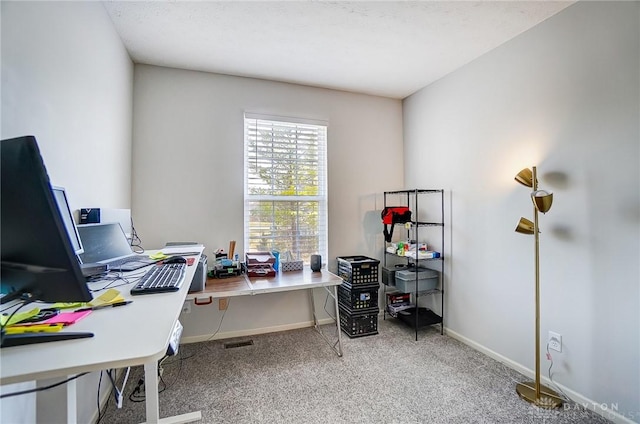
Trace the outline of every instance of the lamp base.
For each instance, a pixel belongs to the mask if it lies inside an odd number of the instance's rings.
[[[518,383],[516,387],[516,391],[521,398],[539,407],[547,409],[553,409],[560,408],[564,402],[558,393],[551,389],[543,385],[540,385],[540,394],[539,398],[536,398],[535,381],[528,381],[530,382]]]

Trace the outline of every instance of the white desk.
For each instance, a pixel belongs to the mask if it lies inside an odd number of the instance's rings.
[[[324,269],[319,272],[312,272],[307,266],[301,271],[278,272],[275,277],[255,278],[244,275],[217,279],[207,279],[205,290],[188,294],[186,299],[192,299],[199,302],[230,297],[253,295],[300,290],[307,290],[309,294],[310,304],[313,313],[314,327],[318,332],[339,356],[342,356],[341,335],[337,290],[337,286],[342,283],[342,278]],[[335,317],[331,317],[335,322],[337,330],[337,341],[329,340],[320,328],[316,313],[313,295],[314,288],[323,288],[334,299],[335,311]]]
[[[126,306],[96,310],[83,319],[69,327],[68,331],[85,331],[94,333],[94,337],[82,339],[54,342],[0,349],[0,385],[60,377],[71,376],[84,372],[144,365],[146,391],[146,423],[184,423],[201,419],[201,412],[197,412],[160,419],[158,393],[158,361],[165,355],[174,325],[179,316],[199,259],[199,254],[192,265],[188,266],[184,283],[178,292],[131,296],[129,290],[135,283],[118,287],[124,298],[134,302]],[[68,402],[74,402],[68,406],[68,419],[71,423],[75,418],[75,380],[68,384]],[[150,268],[144,268],[127,275],[142,275]],[[105,283],[91,283],[89,288],[102,287]],[[202,251],[201,247],[189,251]],[[102,293],[94,293],[95,298]]]

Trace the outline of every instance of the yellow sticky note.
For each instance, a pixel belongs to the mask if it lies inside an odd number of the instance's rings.
[[[158,260],[168,258],[166,257],[170,257],[160,251],[156,253],[148,256],[151,259]]]
[[[121,302],[125,300],[117,289],[109,289],[97,298],[93,299],[92,301],[88,303],[88,306],[93,306],[91,307],[107,304]]]
[[[80,302],[58,302],[51,305],[51,308],[60,309],[74,309],[79,308],[85,305],[84,303]]]
[[[34,308],[30,310],[23,312],[19,312],[15,314],[9,319],[10,314],[4,314],[0,315],[0,325],[4,326],[7,325],[12,325],[20,322],[26,319],[28,319],[36,315],[40,312],[40,308]]]
[[[19,334],[28,333],[51,332],[58,332],[64,328],[64,324],[45,324],[39,325],[29,325],[10,327],[5,328],[6,334]]]

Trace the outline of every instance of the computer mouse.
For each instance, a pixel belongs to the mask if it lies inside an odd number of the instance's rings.
[[[186,263],[186,259],[184,257],[180,256],[172,256],[162,260],[163,264],[171,264]]]

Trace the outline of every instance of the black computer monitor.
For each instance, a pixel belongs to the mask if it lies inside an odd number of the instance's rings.
[[[0,241],[1,263],[0,290],[3,295],[1,303],[18,298],[29,301],[60,302],[87,302],[93,299],[87,286],[56,201],[35,137],[26,136],[0,141]],[[16,342],[20,335],[2,335],[2,346],[55,340],[56,336],[63,337],[69,333],[30,333],[23,338],[31,340]],[[90,337],[92,333],[81,333],[86,337]]]
[[[77,227],[76,227],[72,211],[69,204],[66,191],[63,187],[52,186],[52,190],[68,236],[70,240],[73,249],[76,255],[82,254],[84,251]]]

